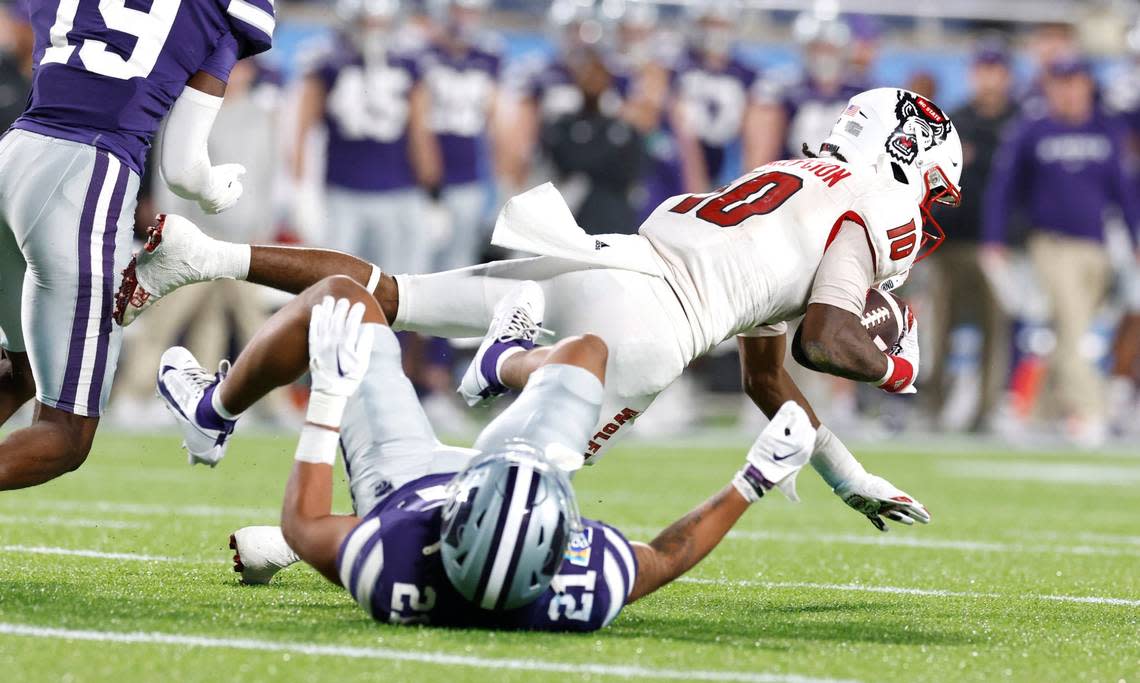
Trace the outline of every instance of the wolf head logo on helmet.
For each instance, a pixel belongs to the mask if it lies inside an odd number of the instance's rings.
[[[894,109],[898,124],[886,140],[886,150],[891,157],[902,163],[913,164],[921,152],[927,151],[936,145],[946,141],[952,125],[949,119],[940,109],[927,99],[908,91],[897,90],[898,101]]]

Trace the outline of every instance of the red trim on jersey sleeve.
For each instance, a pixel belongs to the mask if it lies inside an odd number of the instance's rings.
[[[870,237],[869,230],[863,218],[856,212],[849,210],[841,215],[834,223],[825,245],[825,252],[831,245],[841,229],[844,222],[849,220],[860,226],[864,231],[864,235],[871,255],[873,267],[873,274],[877,277],[878,271],[876,253]]]

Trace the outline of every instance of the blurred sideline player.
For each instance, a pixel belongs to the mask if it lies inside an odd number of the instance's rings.
[[[310,191],[298,192],[295,220],[304,234],[318,227],[319,241],[336,249],[371,259],[392,259],[408,272],[424,272],[431,268],[431,237],[421,222],[427,206],[422,187],[438,187],[440,175],[438,150],[428,125],[428,96],[417,61],[411,53],[394,47],[400,8],[398,0],[338,0],[336,7],[342,36],[320,57],[302,80],[292,173],[302,187],[312,160],[310,137],[319,126],[325,131],[324,217],[316,210],[322,200]]]
[[[595,461],[692,361],[726,339],[738,337],[745,391],[769,417],[789,399],[811,409],[783,367],[787,321],[804,314],[797,351],[802,363],[827,373],[874,384],[889,392],[913,392],[918,370],[917,321],[908,309],[896,315],[904,332],[895,348],[879,349],[859,323],[869,287],[897,288],[916,261],[942,241],[941,229],[929,214],[934,203],[957,205],[962,146],[950,121],[936,105],[908,91],[885,88],[862,93],[851,100],[815,159],[782,161],[763,166],[712,193],[675,197],[658,208],[635,235],[585,236],[556,191],[547,184],[517,197],[505,207],[496,230],[497,244],[547,255],[427,275],[382,275],[375,267],[345,255],[319,251],[227,244],[206,238],[184,218],[166,216],[162,246],[141,257],[140,275],[147,290],[162,294],[190,282],[227,275],[297,293],[329,273],[349,275],[372,291],[396,327],[443,336],[473,336],[488,328],[497,301],[519,280],[539,280],[549,306],[544,324],[560,336],[595,332],[611,350],[606,410],[583,455]],[[812,463],[838,495],[881,529],[887,528],[881,516],[905,523],[930,519],[926,509],[885,480],[867,473],[837,438],[820,426]],[[480,351],[459,387],[469,404],[494,397],[504,389],[489,374],[496,364]],[[224,252],[249,256],[247,270],[224,270]]]
[[[251,526],[235,533],[236,566],[248,582],[265,582],[280,568],[300,558],[349,592],[372,617],[381,622],[556,631],[594,631],[612,623],[623,607],[677,578],[705,558],[752,504],[777,485],[794,500],[794,477],[808,459],[816,434],[803,410],[791,402],[783,406],[748,454],[746,463],[729,484],[647,544],[630,543],[615,527],[581,517],[567,473],[558,465],[569,457],[572,468],[600,413],[607,356],[606,344],[593,335],[568,338],[550,348],[530,349],[543,309],[541,288],[522,282],[496,305],[496,316],[483,347],[500,358],[496,378],[523,391],[518,400],[483,430],[471,450],[444,446],[437,440],[402,369],[398,344],[376,300],[360,285],[343,276],[316,283],[278,313],[220,382],[200,367],[184,349],[176,347],[165,354],[159,376],[160,390],[181,419],[187,439],[202,439],[198,424],[220,417],[215,404],[231,415],[248,408],[268,389],[310,371],[314,389],[284,499],[280,528]],[[355,513],[332,515],[332,476],[338,443],[342,445]]]
[[[800,146],[804,140],[823,139],[834,124],[836,112],[841,110],[848,100],[865,89],[851,80],[848,65],[851,37],[847,24],[838,19],[824,19],[810,12],[797,17],[794,27],[795,37],[802,47],[804,70],[794,81],[782,83],[776,78],[767,78],[763,84],[763,104],[757,119],[757,153],[759,162],[800,157],[804,156]]]
[[[0,366],[0,421],[5,421],[34,394],[38,402],[32,427],[13,432],[0,445],[0,490],[37,485],[79,467],[85,459],[107,401],[120,350],[121,330],[112,324],[112,298],[129,255],[137,195],[146,152],[162,120],[167,118],[160,169],[166,182],[175,193],[198,202],[204,211],[215,214],[232,206],[240,198],[242,167],[236,164],[212,165],[206,142],[220,107],[230,70],[239,59],[270,49],[275,22],[272,1],[154,0],[147,11],[95,0],[35,2],[30,18],[35,36],[33,87],[26,110],[0,142],[0,326],[4,351]]]
[[[487,196],[482,180],[487,152],[497,147],[487,134],[494,129],[493,122],[501,70],[501,49],[492,36],[486,35],[481,25],[489,0],[435,0],[440,29],[435,40],[422,58],[421,67],[430,103],[429,116],[430,127],[438,142],[442,166],[442,176],[438,187],[439,197],[447,211],[450,229],[445,239],[440,241],[433,260],[433,269],[447,269],[467,266],[478,262],[483,241],[481,233]]]
[[[737,141],[741,141],[745,168],[754,168],[767,159],[758,159],[758,137],[761,132],[757,119],[759,109],[757,97],[758,73],[734,55],[736,27],[744,10],[735,0],[708,0],[694,6],[687,48],[676,67],[676,100],[673,121],[681,147],[685,185],[689,192],[704,192],[720,183],[727,168],[728,149]]]

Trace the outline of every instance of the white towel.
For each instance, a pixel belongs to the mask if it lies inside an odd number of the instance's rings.
[[[618,234],[588,235],[576,222],[563,197],[551,183],[547,182],[512,198],[502,208],[496,223],[491,242],[496,246],[540,255],[560,258],[591,265],[638,272],[658,277],[662,276],[661,262],[649,242],[641,236]]]

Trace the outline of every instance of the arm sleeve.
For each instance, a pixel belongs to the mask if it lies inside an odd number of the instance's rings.
[[[172,191],[181,198],[198,200],[209,186],[212,165],[208,154],[208,139],[223,99],[186,87],[173,106],[163,133],[160,157],[160,168],[165,182]]]
[[[199,67],[199,71],[204,72],[227,84],[232,69],[238,60],[239,46],[236,38],[231,34],[225,34],[219,41],[214,51]]]
[[[826,250],[819,266],[808,303],[819,303],[831,305],[850,312],[857,316],[862,316],[867,294],[874,281],[874,262],[862,227],[850,221],[845,221],[836,237]]]
[[[238,58],[244,58],[264,52],[271,48],[275,26],[275,12],[273,0],[228,0],[226,9],[232,32],[239,46]]]
[[[985,243],[1004,243],[1010,216],[1017,207],[1015,200],[1019,177],[1024,163],[1024,151],[1027,134],[1024,129],[1010,130],[1006,138],[995,153],[991,174],[984,194],[982,236]]]

